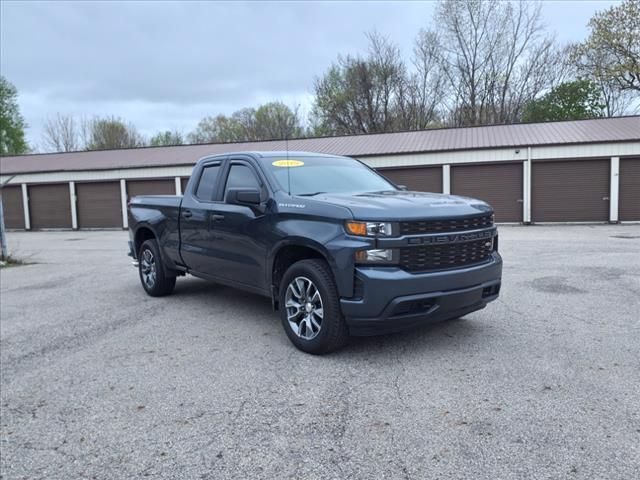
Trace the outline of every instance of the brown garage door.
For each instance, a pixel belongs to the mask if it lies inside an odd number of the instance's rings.
[[[185,193],[189,178],[184,177],[182,178],[181,179],[181,186],[182,192],[184,195],[184,191]]]
[[[479,199],[487,202],[494,208],[497,222],[521,222],[523,218],[523,163],[506,163],[508,164],[466,165],[451,166],[451,194],[466,196]]]
[[[537,222],[592,221],[607,221],[609,217],[609,187],[610,163],[608,159],[597,160],[536,162],[532,163],[532,221]]]
[[[31,223],[31,227],[35,229],[48,228],[72,228],[71,211],[69,184],[65,183],[63,184],[33,185],[28,187],[29,204]]]
[[[76,183],[76,188],[78,224],[79,228],[105,228],[122,227],[122,214],[120,182],[97,182],[95,183]]]
[[[6,228],[17,229],[25,229],[24,216],[24,210],[23,205],[22,190],[20,186],[5,186],[1,191],[5,224]]]
[[[619,219],[623,221],[640,221],[640,158],[620,159],[619,180]]]
[[[409,190],[427,192],[442,192],[442,166],[435,167],[402,168],[394,169],[380,169],[379,172],[393,182],[399,185],[405,185]]]
[[[134,196],[143,195],[175,195],[176,191],[175,186],[175,179],[170,179],[142,180],[128,181],[126,183],[127,193],[129,198]]]

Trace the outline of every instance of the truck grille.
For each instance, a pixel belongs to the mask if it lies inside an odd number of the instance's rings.
[[[447,232],[452,232],[464,230],[471,230],[492,227],[492,214],[485,214],[483,215],[468,218],[458,219],[433,220],[417,221],[400,222],[400,231],[401,235],[410,235],[436,233]]]
[[[487,260],[491,255],[493,248],[493,244],[492,239],[483,239],[460,243],[454,243],[438,245],[430,245],[406,247],[400,248],[400,266],[405,269],[413,272],[456,268],[481,263]]]

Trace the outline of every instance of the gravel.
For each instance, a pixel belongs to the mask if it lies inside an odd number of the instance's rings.
[[[1,270],[0,373],[0,476],[4,479],[234,478],[241,479],[303,478],[308,479],[482,479],[636,479],[640,468],[640,225],[501,227],[500,244],[505,262],[501,299],[466,318],[391,336],[354,339],[345,349],[321,358],[300,353],[289,343],[267,299],[191,278],[180,278],[174,295],[161,299],[146,297],[126,254],[126,232],[68,232],[10,233],[8,238],[13,255],[36,263]]]

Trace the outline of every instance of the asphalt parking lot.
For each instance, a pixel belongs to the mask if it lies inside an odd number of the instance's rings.
[[[268,300],[192,278],[179,279],[174,296],[158,299],[145,296],[126,254],[126,232],[73,232],[9,233],[13,253],[35,263],[1,270],[0,374],[1,378],[1,478],[6,479],[228,478],[365,479],[479,479],[636,478],[640,469],[640,226],[600,226],[502,227],[500,241],[505,267],[501,298],[484,310],[458,320],[392,336],[354,339],[348,347],[324,358],[302,354],[289,343]]]

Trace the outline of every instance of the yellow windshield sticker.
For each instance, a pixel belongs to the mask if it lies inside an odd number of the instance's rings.
[[[278,167],[296,167],[303,166],[304,162],[297,160],[277,160],[273,162],[272,161],[272,165]]]

